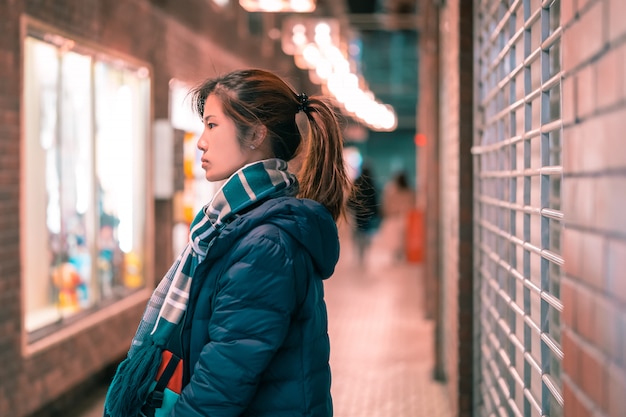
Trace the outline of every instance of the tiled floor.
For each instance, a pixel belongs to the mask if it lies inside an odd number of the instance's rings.
[[[329,315],[329,329],[331,340],[331,364],[333,372],[333,394],[336,417],[447,417],[451,416],[444,386],[432,380],[433,360],[433,323],[425,319],[423,311],[422,266],[393,261],[385,240],[378,236],[374,241],[364,265],[359,267],[351,252],[349,241],[343,238],[342,257],[335,274],[327,283],[326,292]]]
[[[353,257],[348,233],[342,229],[342,256],[333,277],[327,281],[326,294],[329,316],[329,329],[331,340],[331,364],[333,372],[334,417],[450,417],[451,415],[445,387],[431,379],[433,359],[433,323],[424,319],[423,309],[422,270],[420,265],[393,262],[384,238],[380,236],[375,239],[364,264],[359,266]],[[101,417],[104,391],[96,396],[76,417]]]

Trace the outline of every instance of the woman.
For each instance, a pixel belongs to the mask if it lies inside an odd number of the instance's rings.
[[[264,70],[253,69],[236,71],[204,83],[192,92],[194,105],[204,124],[204,130],[197,143],[208,182],[224,182],[215,196],[199,213],[191,226],[190,243],[158,286],[149,302],[126,359],[120,365],[107,395],[104,413],[112,417],[151,415],[170,408],[169,416],[332,416],[326,306],[323,297],[323,280],[330,277],[338,260],[339,246],[336,221],[344,212],[344,195],[348,182],[343,163],[340,129],[334,112],[322,98],[297,94],[277,76]],[[156,368],[162,363],[158,375],[163,376],[169,360],[164,351],[182,357],[182,362],[171,366],[174,377],[166,382],[168,387],[155,395]],[[307,139],[302,138],[295,119],[299,114],[308,120]],[[296,176],[287,170],[287,162],[297,157],[302,164]]]
[[[406,250],[407,228],[407,222],[410,211],[415,207],[415,193],[409,184],[406,172],[400,171],[394,175],[386,185],[383,192],[383,202],[384,224],[385,233],[390,234],[387,240],[391,245],[391,251],[395,261],[400,261],[405,259]]]

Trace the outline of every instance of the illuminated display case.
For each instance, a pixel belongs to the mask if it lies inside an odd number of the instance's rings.
[[[149,130],[150,74],[148,70],[88,49],[69,39],[46,33],[34,33],[25,38],[24,93],[23,187],[24,209],[21,231],[23,276],[25,299],[25,329],[30,333],[43,329],[52,324],[62,324],[69,318],[123,297],[146,284],[144,274],[147,194],[146,179],[147,141]]]

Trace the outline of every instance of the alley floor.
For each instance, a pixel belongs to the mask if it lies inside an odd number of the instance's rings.
[[[329,316],[329,330],[331,341],[331,365],[333,373],[332,391],[335,417],[451,417],[450,407],[445,386],[432,379],[433,363],[433,322],[425,319],[423,308],[424,301],[422,265],[394,261],[384,236],[376,236],[363,264],[358,263],[352,251],[348,232],[342,229],[342,255],[334,275],[327,281],[325,290]],[[101,417],[104,389],[98,393],[70,417]]]
[[[331,339],[331,365],[333,372],[333,392],[335,417],[450,417],[451,413],[445,386],[432,379],[433,366],[434,322],[425,319],[424,310],[423,274],[421,265],[395,261],[389,249],[389,240],[384,232],[375,237],[362,265],[357,261],[351,247],[348,233],[342,232],[342,256],[334,276],[327,282],[325,295],[327,300],[329,316],[329,331]]]

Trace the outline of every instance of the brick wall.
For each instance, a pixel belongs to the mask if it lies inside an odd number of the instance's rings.
[[[458,373],[456,367],[459,359],[458,352],[459,341],[457,332],[459,327],[458,316],[458,262],[459,240],[458,236],[459,224],[458,206],[459,202],[459,155],[458,151],[459,143],[459,44],[458,3],[450,2],[447,7],[441,10],[440,77],[440,106],[441,110],[440,137],[441,230],[441,276],[442,296],[440,318],[443,324],[441,328],[442,347],[445,366],[444,370],[452,403],[453,415],[458,415]]]
[[[623,213],[626,205],[626,143],[623,135],[626,130],[626,18],[626,3],[622,0],[562,1],[563,41],[563,66],[565,73],[563,85],[563,117],[564,121],[563,160],[564,175],[563,206],[565,225],[563,236],[565,275],[562,286],[563,316],[563,374],[564,416],[569,417],[621,417],[626,415],[626,218]]]
[[[19,23],[17,16],[9,7],[6,1],[0,4],[0,16],[9,16],[0,20],[0,53],[0,258],[0,368],[2,373],[18,374],[21,369],[15,358],[19,356],[21,340],[19,330],[20,323],[18,319],[21,310],[19,286],[19,248],[16,244],[19,240],[17,225],[19,221],[19,161],[17,157],[19,150],[19,84],[16,82],[20,66],[18,53]],[[0,379],[0,415],[8,415],[7,398],[10,394],[9,387],[4,385],[7,379],[3,375]],[[28,399],[22,396],[21,401]]]
[[[145,299],[105,317],[100,317],[74,333],[32,353],[27,353],[23,343],[20,262],[36,262],[20,252],[20,159],[28,156],[20,154],[21,37],[20,18],[26,16],[81,42],[146,63],[152,70],[152,109],[154,118],[167,118],[169,114],[169,82],[172,77],[191,83],[238,66],[256,66],[274,69],[293,83],[296,87],[312,93],[305,76],[301,82],[289,56],[261,56],[260,39],[248,38],[242,43],[235,15],[217,16],[211,2],[202,0],[168,1],[131,0],[119,1],[91,0],[9,0],[0,2],[0,125],[0,415],[15,417],[34,415],[42,417],[58,415],[68,404],[72,404],[94,385],[94,378],[109,378],[112,367],[125,353],[144,307]],[[160,201],[154,221],[154,236],[166,236],[172,220],[168,201]],[[154,267],[158,276],[169,264],[170,245],[157,246],[158,251],[168,255],[155,257],[162,262]]]
[[[423,17],[423,24],[419,39],[419,96],[417,112],[417,132],[425,136],[426,144],[418,149],[418,159],[417,164],[419,185],[417,199],[417,207],[425,211],[424,280],[424,305],[426,318],[434,320],[435,324],[433,376],[438,380],[445,381],[445,360],[442,350],[442,335],[443,325],[441,321],[440,296],[441,291],[440,280],[441,253],[439,249],[440,233],[440,212],[439,207],[440,199],[439,132],[439,46],[439,9],[433,2],[428,2],[421,6],[420,12]]]
[[[472,416],[473,374],[473,274],[472,251],[473,230],[472,159],[470,150],[473,142],[473,39],[472,34],[473,10],[471,2],[450,1],[441,9],[440,30],[440,141],[441,247],[441,270],[442,300],[440,316],[442,327],[441,343],[450,393],[453,403],[454,416]]]
[[[459,87],[458,38],[458,4],[451,4],[441,11],[441,22],[440,26],[442,31],[440,49],[441,71],[440,98],[441,114],[440,137],[440,147],[441,239],[441,275],[440,280],[442,293],[441,310],[442,353],[445,365],[444,371],[448,384],[450,396],[453,400],[453,415],[458,415],[458,404],[454,399],[458,398],[458,373],[455,366],[458,362],[458,305],[456,301],[458,294],[458,251],[459,247],[458,232],[458,195],[459,191],[458,174],[459,165],[458,152],[459,141],[458,134],[458,91]]]

